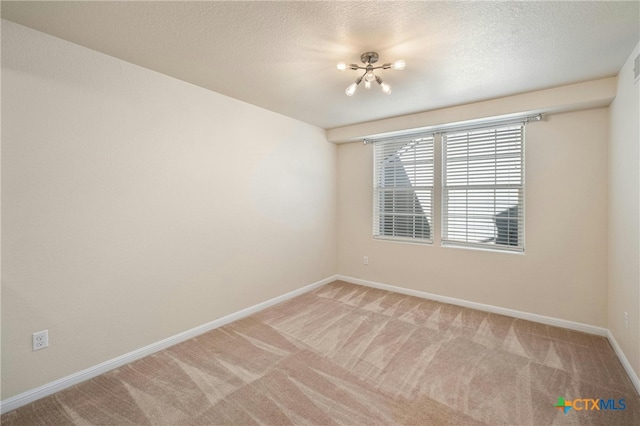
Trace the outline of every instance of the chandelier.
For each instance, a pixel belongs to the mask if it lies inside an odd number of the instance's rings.
[[[360,59],[366,66],[361,66],[354,64],[338,63],[336,68],[340,71],[343,71],[347,69],[356,70],[365,70],[364,74],[356,78],[355,82],[348,86],[345,91],[347,96],[353,96],[359,84],[364,80],[366,89],[370,89],[373,81],[376,81],[380,86],[383,92],[387,94],[391,94],[391,86],[382,80],[379,76],[375,75],[374,70],[379,69],[390,69],[403,70],[405,67],[405,60],[399,60],[392,63],[386,63],[380,66],[373,66],[377,61],[378,63],[379,56],[377,52],[366,52],[361,55]]]

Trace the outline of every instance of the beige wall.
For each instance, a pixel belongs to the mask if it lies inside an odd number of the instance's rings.
[[[362,279],[610,328],[636,370],[640,374],[640,255],[638,87],[626,80],[632,66],[629,60],[621,72],[617,98],[612,106],[551,115],[543,122],[529,124],[526,131],[526,251],[524,255],[440,247],[438,221],[434,246],[372,240],[372,148],[358,143],[329,145],[322,130],[2,20],[2,400],[336,273]],[[30,333],[49,328],[51,348],[32,353]],[[446,109],[454,117],[483,117],[481,104]],[[620,312],[631,313],[628,330]],[[500,111],[501,99],[490,102]]]
[[[473,103],[367,122],[355,124],[327,130],[327,137],[330,142],[343,143],[358,141],[364,137],[385,136],[405,132],[409,129],[427,131],[434,127],[462,122],[466,125],[476,121],[494,117],[508,118],[510,117],[543,113],[548,114],[609,106],[616,94],[617,77],[610,77],[525,93]]]
[[[636,373],[640,377],[640,171],[640,82],[634,84],[633,69],[633,61],[640,51],[640,44],[633,51],[618,75],[618,85],[617,96],[610,108],[611,118],[611,141],[609,151],[609,276],[608,299],[608,326]],[[629,313],[629,325],[625,327],[624,312]]]
[[[2,400],[255,304],[333,275],[336,269],[336,146],[327,142],[323,130],[22,27],[2,21]],[[48,328],[51,347],[37,352],[31,352],[31,333]]]
[[[500,253],[439,246],[440,227],[436,220],[436,242],[432,245],[407,244],[372,239],[372,146],[354,143],[340,145],[338,149],[338,274],[456,298],[605,327],[607,323],[607,148],[609,133],[609,116],[607,107],[588,110],[550,115],[542,122],[532,123],[526,126],[526,254]],[[363,256],[369,256],[369,265],[363,265]]]

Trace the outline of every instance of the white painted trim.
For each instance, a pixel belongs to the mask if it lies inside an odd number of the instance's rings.
[[[282,295],[257,304],[170,337],[99,364],[25,392],[0,402],[0,413],[3,414],[64,389],[92,378],[116,368],[164,349],[257,312],[305,293],[336,280],[338,276],[334,275]]]
[[[603,328],[581,323],[474,302],[390,285],[341,275],[335,275],[231,314],[157,342],[73,374],[12,397],[0,402],[0,413],[3,414],[64,389],[92,378],[116,368],[164,349],[272,306],[313,290],[328,283],[338,280],[408,295],[480,310],[589,333],[607,337],[635,387],[640,395],[640,380],[610,331]]]
[[[610,330],[604,328],[576,322],[506,308],[474,302],[464,300],[395,286],[337,274],[336,279],[351,283],[398,293],[437,301],[508,316],[559,327],[602,336],[607,337],[616,354],[623,366],[639,395],[640,393],[640,379],[632,367]]]
[[[342,275],[337,275],[337,279],[351,283],[417,297],[465,307],[527,320],[545,324],[569,329],[601,336],[607,336],[608,330],[604,328],[582,323],[526,312],[490,305],[425,292],[361,279]]]
[[[610,330],[607,330],[607,337],[616,354],[620,360],[635,388],[640,396],[640,379],[632,367]]]

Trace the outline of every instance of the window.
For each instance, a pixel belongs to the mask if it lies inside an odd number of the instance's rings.
[[[516,251],[524,251],[524,231],[523,124],[508,126],[448,132],[442,135],[443,158],[442,169],[442,245],[462,245]]]
[[[434,156],[434,134],[425,134],[375,141],[374,146],[374,207],[373,236],[377,238],[427,243],[432,243],[433,194]]]
[[[515,252],[524,252],[524,127],[526,123],[543,120],[541,115],[488,121],[479,124],[457,123],[434,126],[420,133],[408,134],[365,142],[374,144],[373,237],[379,239],[426,243],[432,243],[434,239],[434,204],[440,204],[438,220],[442,246],[472,247]],[[434,147],[439,156],[434,158]]]

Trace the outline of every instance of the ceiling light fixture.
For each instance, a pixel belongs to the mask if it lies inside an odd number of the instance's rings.
[[[345,92],[347,96],[353,96],[359,84],[364,80],[366,89],[370,89],[372,81],[375,81],[379,84],[384,93],[389,94],[391,93],[391,86],[382,80],[379,76],[375,75],[374,70],[379,69],[390,69],[403,70],[405,67],[405,60],[399,60],[392,63],[386,63],[380,66],[375,66],[371,65],[378,62],[379,56],[377,52],[366,52],[361,55],[361,60],[366,66],[361,66],[354,64],[338,63],[336,68],[340,71],[343,71],[347,69],[356,70],[365,70],[364,74],[356,78],[355,82],[348,86]]]

